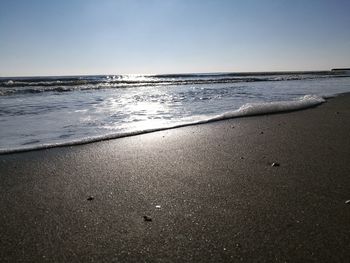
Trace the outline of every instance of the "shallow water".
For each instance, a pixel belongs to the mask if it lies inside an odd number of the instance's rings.
[[[58,78],[0,78],[0,152],[9,152],[15,150],[42,148],[58,145],[98,140],[108,137],[112,138],[126,135],[182,125],[238,116],[303,108],[321,103],[322,98],[350,91],[350,77],[326,73],[304,74],[273,74],[266,73],[259,75],[216,74],[192,75],[138,76],[97,76]],[[240,107],[250,103],[250,107]],[[304,95],[317,95],[307,97]]]

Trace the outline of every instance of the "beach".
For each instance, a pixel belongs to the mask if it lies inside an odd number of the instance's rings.
[[[140,262],[208,262],[229,261],[260,262],[347,262],[350,257],[350,204],[345,202],[350,199],[350,94],[345,94],[329,100],[320,106],[300,111],[231,119],[77,146],[55,148],[14,154],[0,155],[0,190],[2,194],[0,201],[1,214],[0,219],[0,262],[121,262],[125,261]]]

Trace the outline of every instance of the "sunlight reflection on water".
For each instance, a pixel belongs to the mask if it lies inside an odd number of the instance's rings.
[[[0,150],[23,145],[29,145],[57,143],[110,134],[122,133],[159,128],[200,121],[227,112],[234,111],[247,103],[258,103],[276,101],[287,101],[296,99],[306,94],[327,95],[350,91],[350,78],[281,81],[275,82],[271,81],[239,83],[222,83],[216,84],[155,86],[115,89],[82,90],[71,92],[52,92],[21,94],[10,96],[0,96]]]

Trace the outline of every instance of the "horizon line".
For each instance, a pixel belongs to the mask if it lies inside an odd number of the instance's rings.
[[[96,76],[105,76],[112,75],[116,76],[125,75],[130,75],[151,76],[155,76],[174,75],[172,76],[180,75],[209,74],[252,74],[275,73],[313,73],[329,72],[341,70],[350,70],[350,68],[343,67],[341,68],[322,69],[316,70],[283,70],[261,71],[226,71],[218,72],[220,71],[208,72],[193,72],[171,73],[117,73],[89,74],[74,74],[70,75],[66,74],[60,75],[17,75],[2,76],[0,73],[0,78],[30,78],[51,77],[73,77]]]

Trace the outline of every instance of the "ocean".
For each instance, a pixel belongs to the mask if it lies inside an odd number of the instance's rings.
[[[294,110],[310,107],[323,103],[328,98],[341,93],[350,92],[350,74],[339,71],[313,72],[275,72],[253,73],[179,74],[155,75],[110,75],[54,77],[26,77],[0,78],[0,154],[67,145],[72,145],[139,134],[159,130],[237,117]]]

